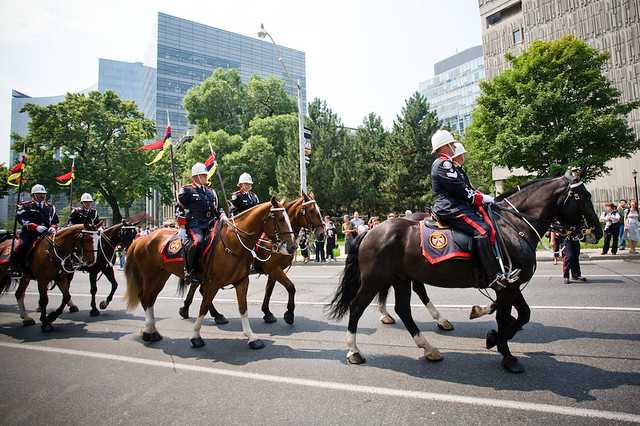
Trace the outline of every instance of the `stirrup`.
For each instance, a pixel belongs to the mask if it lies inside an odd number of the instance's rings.
[[[520,272],[521,272],[521,269],[517,268],[515,268],[508,273],[505,278],[509,284],[512,284],[518,281]]]
[[[506,279],[504,275],[500,273],[498,273],[494,279],[488,286],[490,288],[497,292],[507,287],[505,283]]]

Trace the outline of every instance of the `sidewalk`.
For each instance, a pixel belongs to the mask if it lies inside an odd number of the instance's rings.
[[[583,249],[582,248],[580,258],[583,261],[619,260],[640,260],[640,254],[630,255],[627,249],[620,251],[615,255],[610,254],[604,255],[601,254],[601,249]],[[341,247],[341,254],[337,258],[337,262],[316,263],[313,259],[306,264],[309,266],[339,265],[343,265],[347,256],[343,252],[342,254],[343,247]],[[553,254],[545,250],[537,250],[537,262],[549,262],[553,261]],[[298,255],[293,263],[296,265],[303,265],[302,257]]]

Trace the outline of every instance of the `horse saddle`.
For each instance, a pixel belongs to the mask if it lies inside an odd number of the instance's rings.
[[[163,263],[182,262],[184,261],[184,245],[181,237],[180,237],[177,232],[171,236],[164,245],[161,251],[161,255]],[[216,221],[211,228],[204,241],[205,248],[202,252],[202,258],[210,251],[210,249],[214,246],[218,236],[221,223],[220,221]]]
[[[0,241],[1,242],[9,241],[3,245],[0,249],[0,265],[8,264],[11,260],[11,234],[7,233],[6,237]],[[32,241],[31,245],[27,249],[24,257],[26,265],[30,264],[30,259],[36,246],[44,239],[44,236],[39,236]],[[14,254],[20,250],[23,243],[20,238],[16,238],[14,248]]]
[[[452,229],[438,221],[425,219],[419,222],[421,246],[422,253],[426,260],[431,264],[437,264],[446,260],[455,259],[470,260],[472,256],[473,242],[473,238],[466,234]]]

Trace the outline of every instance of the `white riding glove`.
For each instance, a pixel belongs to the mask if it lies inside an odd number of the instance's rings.
[[[178,232],[178,236],[182,239],[186,238],[187,237],[187,233],[185,228],[180,228]]]
[[[491,196],[486,194],[483,194],[483,203],[488,204],[494,204],[495,202],[494,197]]]
[[[41,234],[47,231],[47,228],[45,226],[41,225],[39,225],[38,227],[37,225],[36,231]]]
[[[220,217],[220,221],[221,220],[223,224],[227,224],[228,225],[230,224],[230,220],[229,219],[226,215],[225,213],[222,213]]]
[[[48,229],[48,233],[51,234],[55,234],[56,230],[57,229],[53,226],[52,226]]]

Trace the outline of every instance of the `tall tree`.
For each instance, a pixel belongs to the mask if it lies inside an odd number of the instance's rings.
[[[68,171],[71,166],[70,155],[76,155],[76,179],[73,186],[79,191],[97,193],[98,198],[105,200],[112,207],[114,223],[122,219],[121,208],[128,209],[134,201],[148,195],[151,187],[159,190],[168,202],[171,198],[169,168],[165,162],[165,166],[147,167],[141,165],[150,158],[150,154],[138,150],[144,140],[153,137],[155,130],[154,122],[145,118],[133,102],[121,100],[113,91],[102,93],[95,91],[88,94],[68,94],[61,103],[45,106],[26,104],[22,111],[28,113],[30,117],[27,136],[17,139],[14,147],[21,149],[24,142],[29,153],[30,179],[44,184],[53,192],[67,191],[55,184],[54,176]]]
[[[467,131],[467,139],[471,139],[485,160],[499,166],[514,168],[522,167],[539,175],[553,175],[563,172],[568,166],[585,167],[587,180],[609,172],[606,162],[615,157],[627,157],[640,148],[640,143],[627,123],[626,114],[640,106],[640,102],[625,103],[620,101],[620,93],[602,73],[608,55],[571,36],[567,36],[555,41],[535,41],[519,57],[508,56],[511,67],[492,80],[481,82],[481,94],[478,99],[471,126]]]
[[[422,210],[431,202],[431,183],[430,174],[433,157],[431,153],[431,137],[439,127],[440,123],[435,112],[430,110],[429,105],[425,97],[416,91],[407,101],[394,122],[391,137],[391,142],[385,151],[385,161],[388,166],[387,176],[382,186],[391,205],[398,209],[405,209]]]
[[[250,120],[257,117],[262,118],[293,113],[297,111],[297,106],[295,100],[288,96],[284,89],[284,81],[274,76],[270,76],[263,78],[254,75],[247,83],[245,88],[246,94],[245,100],[246,104],[246,114]]]

